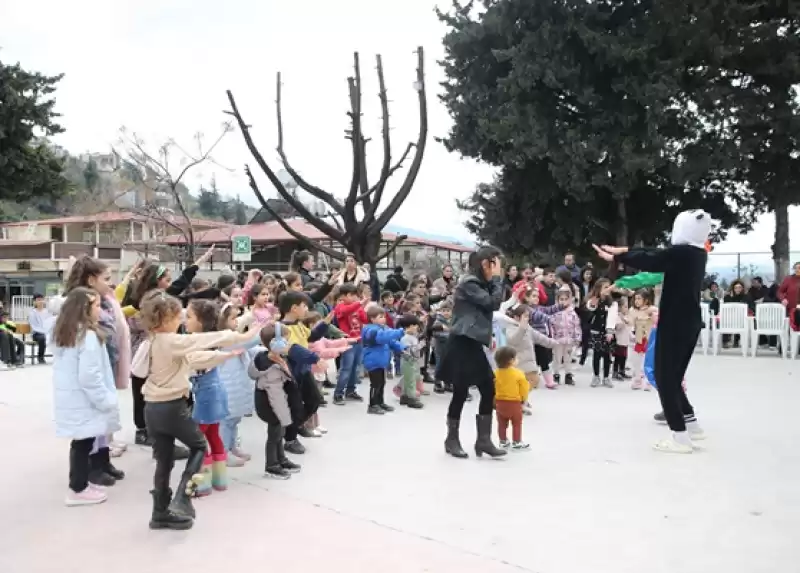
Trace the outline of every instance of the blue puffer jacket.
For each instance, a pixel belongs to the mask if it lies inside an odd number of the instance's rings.
[[[227,393],[228,407],[228,418],[240,418],[252,413],[254,409],[254,383],[248,374],[248,368],[254,356],[265,348],[257,346],[260,342],[257,338],[250,342],[236,347],[228,347],[223,350],[231,350],[235,348],[240,348],[246,350],[242,355],[232,357],[217,366],[219,378]]]
[[[361,339],[363,346],[363,365],[367,371],[386,369],[389,365],[393,352],[401,352],[405,347],[399,341],[405,333],[403,329],[390,329],[387,327],[374,324],[369,324],[364,326],[361,332]]]

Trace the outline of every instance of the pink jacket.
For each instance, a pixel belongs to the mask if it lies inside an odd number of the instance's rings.
[[[116,388],[121,390],[127,388],[129,384],[131,363],[132,359],[131,354],[131,350],[130,333],[127,321],[120,305],[113,294],[109,294],[106,298],[112,306],[115,314],[116,342],[119,353],[119,357],[115,373],[115,382]]]
[[[334,359],[348,349],[350,345],[347,339],[340,339],[334,340],[323,338],[309,344],[309,350],[317,354],[321,358],[312,368],[312,372],[317,373],[326,373],[328,366],[326,360]]]
[[[550,318],[550,325],[552,333],[552,338],[557,339],[568,339],[573,341],[576,345],[580,343],[582,337],[580,320],[577,314],[573,308],[566,308],[554,314]]]

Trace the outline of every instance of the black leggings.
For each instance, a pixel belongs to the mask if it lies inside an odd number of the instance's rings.
[[[370,382],[370,387],[369,406],[379,406],[384,404],[384,390],[386,383],[386,372],[384,369],[368,370],[368,374]]]
[[[149,436],[153,441],[154,456],[156,460],[156,467],[154,475],[154,488],[158,491],[164,491],[169,489],[171,472],[174,466],[174,453],[175,439],[179,440],[189,447],[190,453],[184,473],[184,477],[189,477],[200,470],[207,447],[206,439],[196,423],[192,418],[188,403],[183,397],[174,400],[165,402],[148,402],[145,409],[146,424]]]
[[[611,363],[610,353],[607,351],[603,352],[596,350],[593,351],[592,360],[593,370],[594,376],[600,376],[600,363],[602,358],[603,364],[603,377],[608,379],[610,371]]]
[[[69,471],[69,486],[72,491],[79,493],[85,490],[88,485],[88,481],[90,470],[90,453],[94,444],[95,438],[85,438],[87,439],[72,440],[70,448]]]
[[[581,325],[582,336],[581,345],[581,351],[580,364],[583,365],[588,357],[588,352],[590,344],[591,338],[591,333],[589,324],[582,322]]]
[[[548,372],[553,358],[553,353],[552,349],[548,348],[538,345],[534,345],[534,351],[536,360],[538,365],[541,369],[542,373]]]
[[[131,386],[133,398],[133,413],[134,423],[137,430],[146,430],[145,416],[144,412],[145,408],[145,401],[142,392],[146,379],[133,376],[131,378]]]

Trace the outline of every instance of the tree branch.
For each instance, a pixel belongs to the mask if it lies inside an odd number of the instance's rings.
[[[282,161],[284,167],[291,177],[297,182],[298,186],[316,198],[325,202],[337,213],[344,216],[344,208],[334,196],[320,188],[312,185],[305,181],[291,166],[284,150],[283,137],[283,130],[281,96],[282,87],[281,78],[281,73],[278,71],[276,85],[276,104],[277,118],[278,140],[277,151]]]
[[[268,165],[256,147],[250,134],[248,125],[243,120],[231,91],[227,90],[227,95],[232,108],[231,114],[235,117],[249,150],[261,169],[266,174],[270,181],[281,196],[288,203],[307,221],[330,238],[343,244],[347,235],[313,214],[309,209],[287,191],[283,185]]]
[[[394,241],[388,248],[385,253],[379,255],[375,262],[377,262],[386,258],[393,252],[397,249],[400,244],[408,238],[407,235],[398,235]]]
[[[420,127],[414,158],[404,181],[400,189],[387,207],[375,221],[369,225],[367,232],[380,232],[388,223],[397,212],[409,195],[420,168],[427,138],[428,124],[428,118],[425,85],[424,68],[424,49],[420,46],[417,50],[417,57],[418,61],[416,81],[414,85],[418,92]]]
[[[406,159],[410,152],[415,146],[416,143],[410,142],[407,147],[400,159],[389,169],[387,178],[394,174],[397,170],[401,168],[403,163]],[[375,192],[378,187],[379,183],[372,187],[371,187],[367,194]],[[359,196],[359,200],[362,198]]]
[[[256,182],[248,165],[245,165],[245,172],[248,178],[250,186],[262,206],[286,232],[292,236],[307,248],[322,252],[331,257],[338,260],[344,260],[345,254],[316,242],[304,236],[292,228],[277,212],[269,206],[265,198],[258,187]]]
[[[354,77],[348,78],[348,85],[351,108],[350,113],[352,128],[349,136],[352,142],[353,160],[353,170],[350,188],[345,204],[345,224],[346,228],[356,227],[357,223],[355,214],[356,198],[358,194],[363,158],[360,152],[362,135],[361,126],[361,84],[359,54],[354,52]]]

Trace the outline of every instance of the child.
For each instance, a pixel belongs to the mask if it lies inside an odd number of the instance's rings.
[[[400,317],[397,322],[397,326],[405,332],[399,343],[406,348],[401,352],[400,369],[402,378],[401,383],[396,386],[396,392],[400,398],[400,404],[413,409],[421,409],[423,405],[418,396],[422,394],[421,390],[422,382],[418,367],[422,352],[419,334],[421,324],[418,318],[412,314],[407,314]]]
[[[529,384],[523,372],[517,368],[517,354],[513,348],[505,346],[497,349],[495,353],[495,362],[497,366],[495,373],[495,402],[498,427],[499,444],[501,448],[510,448],[514,451],[524,451],[530,448],[529,444],[522,442],[523,404],[528,400]],[[510,421],[512,426],[512,441],[510,444],[507,438],[507,426]]]
[[[226,453],[228,467],[240,467],[252,457],[237,445],[238,428],[242,418],[251,414],[254,409],[254,390],[252,381],[248,375],[248,368],[259,342],[259,338],[253,338],[244,347],[245,352],[222,363],[216,368],[220,380],[226,392],[228,405],[228,416],[220,423],[220,434]],[[239,310],[233,303],[228,302],[223,305],[219,315],[218,330],[223,331],[227,330],[236,331],[238,314]]]
[[[623,381],[630,378],[626,373],[626,365],[631,334],[631,327],[630,318],[628,314],[627,297],[620,293],[614,293],[612,298],[616,301],[618,308],[617,321],[615,327],[615,338],[613,374],[612,379],[618,381]]]
[[[363,355],[363,363],[368,373],[370,381],[370,398],[367,413],[381,415],[387,412],[391,412],[395,409],[385,403],[384,392],[386,381],[386,371],[389,366],[393,352],[403,352],[404,346],[398,342],[406,334],[403,329],[389,329],[386,325],[386,316],[384,310],[376,305],[371,305],[366,312],[369,323],[363,329],[361,333],[361,340],[364,348]]]
[[[242,334],[229,331],[192,334],[176,334],[181,322],[182,305],[178,299],[158,289],[148,292],[142,299],[139,312],[142,325],[147,331],[149,344],[141,344],[133,363],[148,364],[143,391],[145,402],[145,418],[149,435],[152,439],[156,464],[154,476],[153,507],[150,529],[190,529],[193,525],[195,513],[190,498],[204,478],[200,473],[207,448],[206,438],[190,414],[187,398],[189,394],[189,375],[193,368],[207,368],[211,362],[218,363],[232,355],[208,350],[222,346],[249,342],[254,336],[253,332]],[[174,462],[174,443],[176,439],[188,445],[190,453],[174,499],[170,487],[170,477]]]
[[[52,318],[49,312],[45,307],[46,303],[44,296],[40,294],[34,294],[33,301],[35,306],[29,311],[28,318],[28,322],[31,328],[33,341],[37,343],[37,360],[38,364],[45,364],[46,344],[47,335],[52,326],[51,321]]]
[[[249,376],[256,381],[255,400],[255,407],[258,417],[267,424],[267,439],[265,447],[265,474],[276,479],[289,479],[292,473],[300,472],[301,466],[291,461],[286,457],[284,445],[284,436],[287,428],[293,426],[293,418],[289,403],[289,394],[297,392],[296,384],[286,359],[289,352],[302,353],[303,349],[297,345],[290,346],[288,340],[284,338],[281,323],[266,326],[261,330],[260,337],[262,345],[268,349],[257,354],[249,367]]]
[[[71,438],[70,457],[69,492],[65,501],[67,506],[98,504],[107,500],[105,488],[89,483],[90,456],[97,436],[108,435],[120,429],[118,401],[111,364],[105,346],[105,336],[98,324],[101,312],[100,295],[95,291],[82,286],[71,291],[61,307],[52,335],[54,362],[53,374],[55,417],[57,437]]]
[[[224,361],[242,354],[241,349],[227,353],[212,353],[205,361],[194,361],[195,374],[191,378],[194,403],[192,418],[197,423],[208,444],[208,450],[203,461],[202,471],[204,478],[202,483],[198,485],[196,493],[198,497],[209,495],[213,490],[224,491],[227,487],[227,476],[226,472],[227,458],[225,445],[220,435],[220,425],[229,415],[227,394],[216,367]],[[205,333],[218,331],[219,315],[216,303],[206,300],[191,300],[187,308],[186,331],[190,334]]]
[[[634,296],[634,308],[631,313],[631,321],[634,335],[633,364],[633,375],[632,390],[643,389],[650,392],[651,386],[644,378],[644,360],[648,345],[648,336],[655,324],[658,309],[653,304],[652,292],[648,289],[639,289]]]
[[[585,308],[589,314],[589,328],[591,337],[593,376],[591,387],[600,386],[600,363],[603,362],[603,374],[602,385],[609,388],[613,388],[613,384],[609,378],[611,364],[610,355],[614,342],[614,333],[617,320],[617,305],[611,300],[611,292],[612,286],[609,280],[604,277],[596,281],[585,304]]]
[[[560,370],[563,366],[566,385],[574,385],[574,380],[572,372],[572,353],[574,348],[580,345],[582,333],[580,319],[574,309],[574,293],[568,288],[561,287],[557,294],[557,302],[562,306],[562,310],[551,317],[550,323],[553,337],[562,340],[567,340],[566,344],[560,344],[554,348],[554,382],[560,382]]]
[[[242,330],[254,322],[263,325],[275,320],[277,310],[275,306],[272,302],[271,295],[266,285],[257,283],[250,288],[248,301],[250,305],[249,313],[245,313],[239,323],[240,330]]]
[[[509,311],[509,316],[515,321],[511,323],[505,323],[506,337],[505,344],[514,350],[517,362],[517,368],[523,372],[531,390],[537,388],[539,383],[539,367],[537,363],[537,356],[534,349],[537,345],[543,348],[550,349],[555,348],[565,341],[552,339],[531,327],[530,322],[531,308],[523,304],[516,306]],[[546,380],[546,388],[551,389],[558,388],[551,380]],[[530,406],[526,403],[523,407],[528,414]]]
[[[312,369],[319,361],[319,356],[308,350],[309,342],[322,337],[327,333],[327,323],[321,321],[311,331],[303,321],[308,314],[308,297],[302,292],[290,290],[280,295],[279,300],[282,327],[291,349],[296,345],[305,352],[289,352],[287,360],[298,391],[289,392],[288,397],[294,423],[286,429],[285,450],[298,455],[305,453],[305,448],[298,439],[298,435],[305,437],[314,437],[311,431],[305,427],[306,422],[315,415],[320,405],[321,395],[317,388]]]
[[[437,371],[438,365],[442,363],[446,348],[446,344],[449,334],[453,307],[452,303],[447,300],[439,304],[432,327],[433,349],[436,357]],[[437,374],[434,391],[441,394],[447,391],[446,387],[439,379]]]
[[[555,300],[550,306],[539,306],[541,298],[539,289],[532,289],[528,294],[531,309],[530,320],[530,325],[537,331],[549,338],[551,337],[550,326],[550,317],[563,309]],[[555,387],[552,372],[550,368],[553,356],[552,349],[538,344],[534,344],[534,351],[536,355],[536,360],[541,370],[546,386],[551,389]]]
[[[339,286],[339,301],[334,310],[338,328],[344,332],[349,338],[360,339],[362,326],[368,322],[362,303],[358,297],[357,288],[349,282]],[[356,384],[358,380],[358,369],[361,362],[363,350],[362,344],[358,342],[341,355],[337,383],[334,393],[333,403],[337,405],[345,405],[345,399],[352,401],[363,402],[363,398],[356,392]]]

